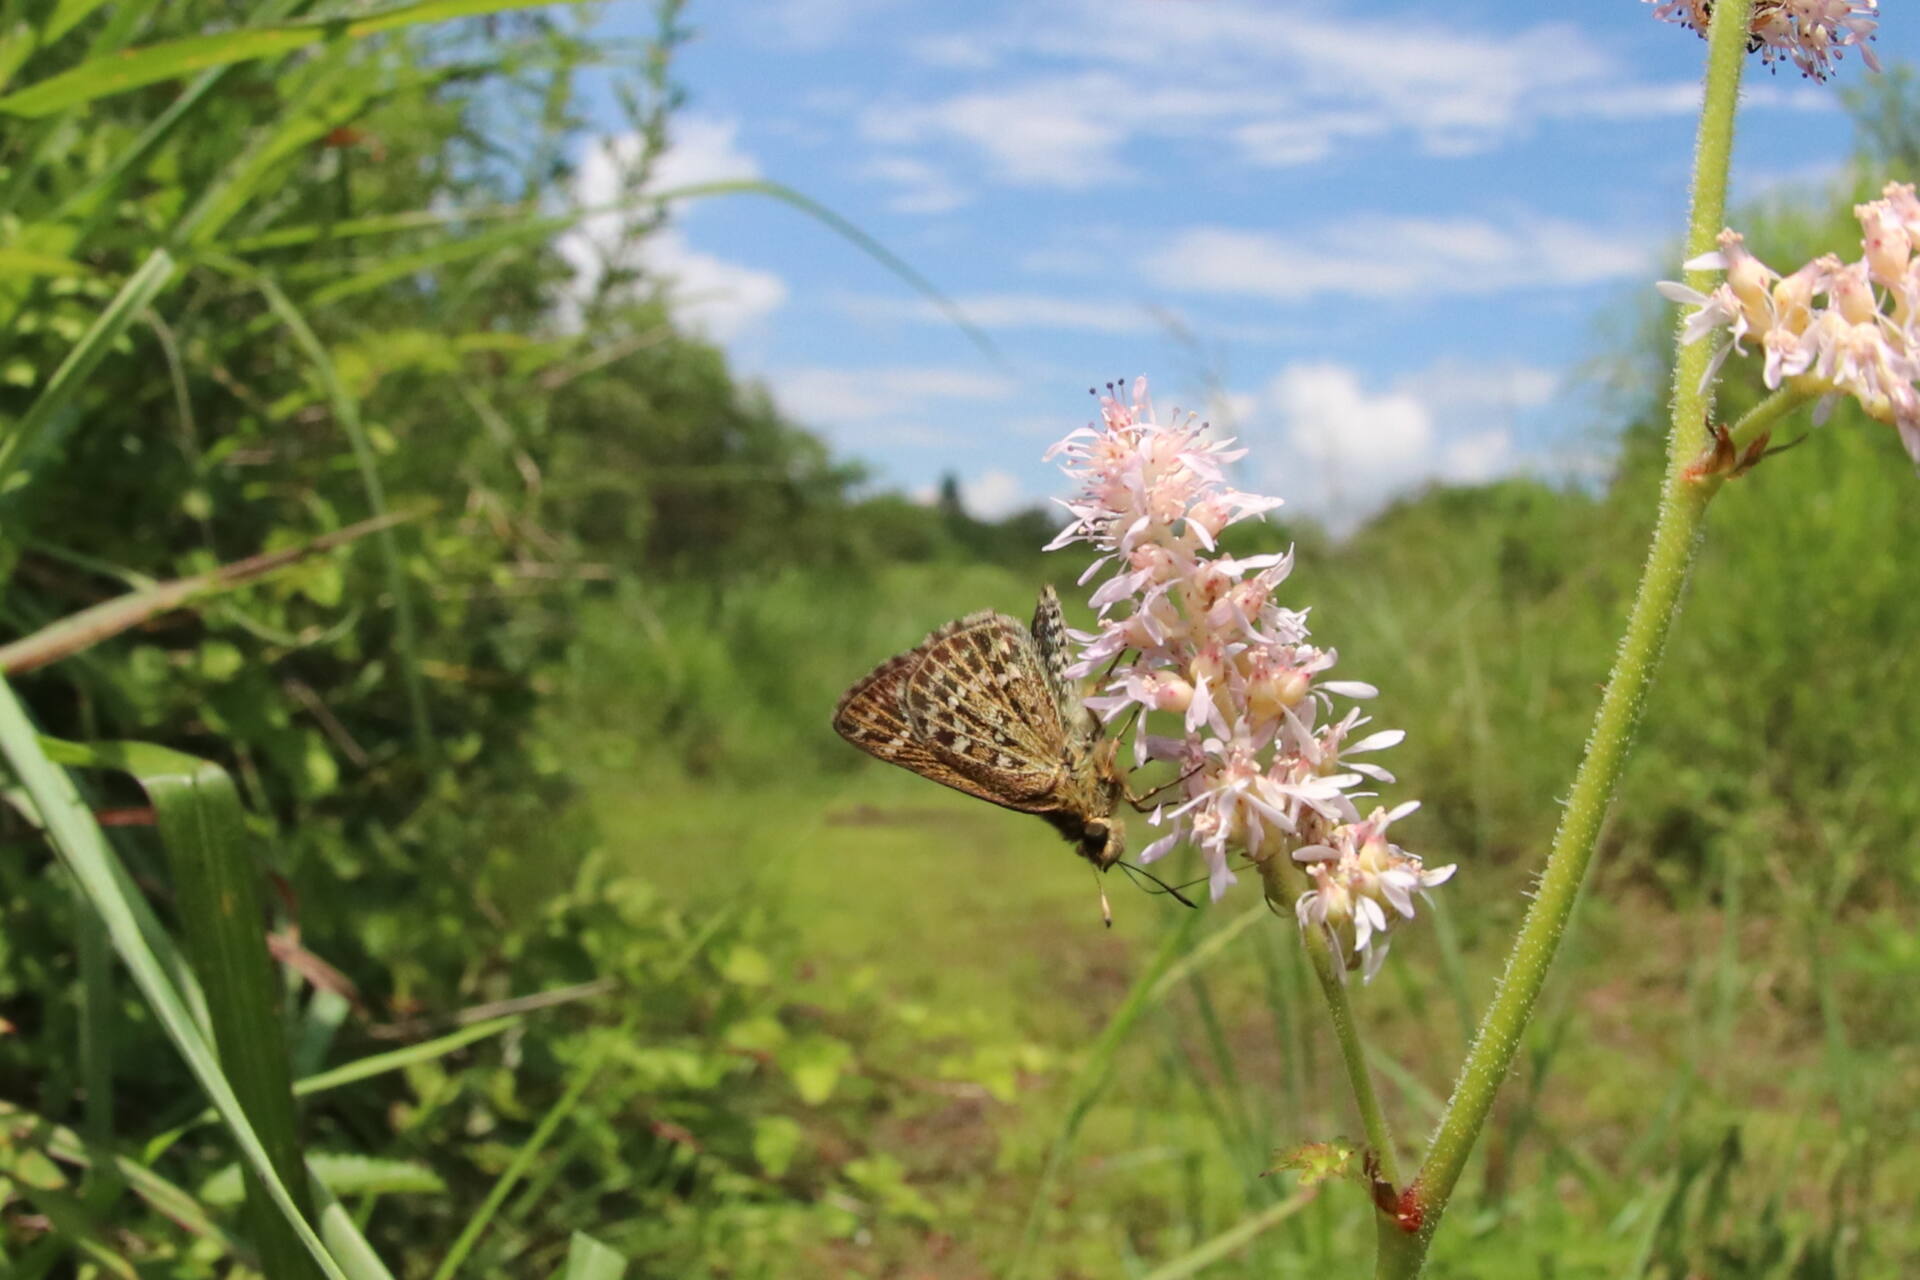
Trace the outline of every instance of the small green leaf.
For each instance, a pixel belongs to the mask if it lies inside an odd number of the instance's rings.
[[[849,1161],[842,1169],[847,1178],[872,1197],[881,1213],[888,1218],[911,1218],[924,1222],[932,1222],[938,1214],[935,1206],[906,1180],[903,1166],[894,1156],[878,1155]]]
[[[763,952],[747,944],[737,944],[727,954],[720,966],[721,975],[729,981],[741,986],[756,987],[765,986],[773,982],[774,974],[771,962]]]
[[[723,1035],[723,1041],[729,1048],[750,1052],[772,1052],[787,1041],[789,1034],[785,1026],[776,1018],[769,1015],[757,1015],[736,1021],[727,1027]]]
[[[576,1231],[571,1237],[567,1262],[559,1280],[621,1280],[626,1270],[626,1260],[615,1251],[591,1237]]]
[[[336,790],[339,778],[339,767],[324,738],[317,732],[309,732],[305,736],[302,766],[306,794],[310,797],[324,796]]]
[[[1358,1153],[1353,1144],[1336,1140],[1308,1143],[1276,1156],[1276,1162],[1266,1171],[1270,1174],[1285,1171],[1296,1172],[1300,1186],[1310,1187],[1335,1178],[1344,1178],[1366,1185],[1354,1158]]]
[[[788,1116],[761,1116],[755,1121],[752,1142],[754,1157],[769,1177],[778,1178],[784,1176],[804,1143],[804,1129]]]
[[[59,256],[0,246],[0,277],[39,276],[77,276],[93,274],[91,269],[80,263]]]
[[[332,559],[320,559],[303,568],[294,581],[299,593],[323,608],[337,608],[344,598],[345,572],[341,563]]]
[[[838,1038],[816,1033],[794,1039],[775,1053],[776,1060],[792,1081],[801,1099],[810,1105],[819,1105],[831,1097],[835,1091],[842,1073],[853,1057],[851,1048]]]
[[[224,682],[242,669],[245,664],[244,656],[238,648],[228,641],[213,639],[202,644],[198,653],[198,668],[202,677],[213,682]]]

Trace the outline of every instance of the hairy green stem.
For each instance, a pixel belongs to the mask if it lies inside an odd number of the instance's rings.
[[[1503,1080],[1510,1070],[1588,869],[1682,591],[1705,508],[1716,486],[1689,480],[1687,471],[1706,445],[1709,401],[1703,381],[1710,353],[1707,344],[1678,345],[1678,335],[1668,456],[1658,519],[1637,596],[1545,867],[1493,1002],[1489,1005],[1415,1183],[1423,1218],[1418,1231],[1383,1236],[1376,1274],[1379,1280],[1406,1280],[1419,1274],[1431,1240]],[[1687,242],[1688,258],[1708,252],[1723,224],[1734,115],[1752,0],[1722,0],[1714,6]],[[1710,272],[1689,271],[1686,283],[1704,292],[1712,283]]]

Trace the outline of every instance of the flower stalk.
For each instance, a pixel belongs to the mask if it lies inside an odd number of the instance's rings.
[[[1349,1000],[1344,965],[1335,954],[1325,929],[1301,929],[1302,943],[1324,996],[1367,1143],[1380,1178],[1397,1186],[1399,1181],[1398,1160],[1386,1113],[1373,1087],[1359,1028]],[[1296,914],[1293,905],[1307,889],[1306,878],[1288,857],[1270,856],[1259,863],[1267,901],[1276,914],[1286,917]]]
[[[1704,344],[1677,344],[1668,462],[1650,551],[1626,630],[1533,901],[1526,914],[1495,998],[1488,1008],[1413,1187],[1422,1209],[1420,1229],[1394,1240],[1384,1231],[1376,1275],[1381,1280],[1405,1280],[1419,1274],[1431,1240],[1501,1085],[1511,1068],[1592,860],[1603,821],[1619,781],[1696,548],[1702,515],[1717,485],[1691,483],[1685,473],[1707,443],[1709,353]],[[1724,217],[1734,117],[1752,0],[1721,0],[1713,7],[1703,108],[1697,143],[1687,247],[1690,261],[1711,249]],[[1687,285],[1703,291],[1711,282],[1704,268],[1688,271]]]

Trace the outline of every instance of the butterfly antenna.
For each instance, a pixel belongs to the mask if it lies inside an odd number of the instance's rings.
[[[1143,878],[1158,888],[1148,888],[1142,884],[1143,890],[1150,893],[1163,893],[1171,896],[1188,908],[1196,908],[1197,904],[1183,894],[1180,890],[1205,881],[1205,877],[1192,881],[1185,885],[1175,886],[1167,883],[1142,867],[1121,861],[1118,866],[1138,882]]]

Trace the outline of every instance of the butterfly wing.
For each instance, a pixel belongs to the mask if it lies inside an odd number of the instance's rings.
[[[836,708],[832,725],[843,738],[876,758],[898,765],[974,797],[1003,805],[1008,801],[967,775],[956,772],[922,740],[907,714],[904,698],[906,678],[924,655],[920,648],[887,660],[848,690]]]
[[[1044,663],[1030,632],[1014,619],[995,613],[974,614],[934,633],[917,651],[921,657],[907,675],[902,702],[919,741],[951,771],[976,783],[996,804],[1038,813],[1058,807],[1065,755],[1065,733]]]
[[[1072,661],[1071,645],[1058,597],[1050,584],[1041,589],[1030,630],[1061,722],[1070,735],[1081,737],[1098,736],[1099,722],[1085,707],[1075,683],[1066,673]]]

